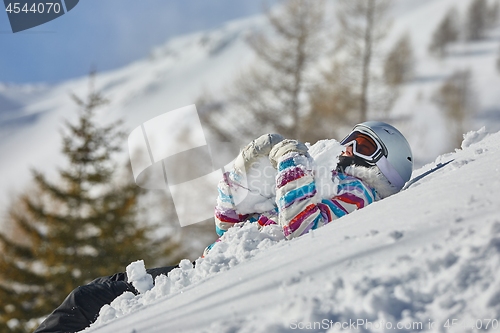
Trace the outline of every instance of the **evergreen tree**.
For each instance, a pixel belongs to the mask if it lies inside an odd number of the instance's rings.
[[[489,22],[488,13],[488,4],[486,0],[472,0],[468,9],[466,26],[467,32],[466,36],[468,40],[479,40],[485,37],[485,33],[488,28],[488,20]]]
[[[221,105],[213,101],[205,101],[205,107],[211,110],[203,115],[204,122],[215,129],[219,137],[225,137],[238,142],[243,135],[246,140],[252,139],[261,134],[275,131],[287,137],[308,140],[302,136],[308,133],[301,127],[303,116],[307,113],[306,92],[308,81],[307,72],[311,65],[320,55],[324,45],[322,38],[324,19],[324,0],[313,1],[305,0],[286,0],[278,11],[267,11],[267,20],[274,31],[270,34],[256,33],[248,39],[249,44],[255,53],[258,60],[254,66],[242,74],[232,85],[229,101],[231,107],[226,107],[222,110],[217,110]],[[248,123],[259,124],[259,126],[249,126]]]
[[[330,69],[322,72],[321,79],[310,92],[309,99],[311,110],[305,119],[305,127],[311,129],[309,136],[310,143],[330,137],[338,137],[350,129],[354,123],[358,122],[358,97],[355,93],[353,87],[346,78],[345,67],[341,62],[334,61]]]
[[[61,303],[71,290],[96,278],[124,270],[129,263],[139,259],[150,260],[152,255],[147,236],[149,228],[137,222],[138,200],[142,190],[132,182],[115,179],[120,173],[118,165],[112,160],[119,151],[124,135],[119,121],[106,126],[101,125],[96,119],[95,110],[106,103],[105,99],[92,89],[92,84],[86,100],[73,96],[74,100],[80,108],[77,124],[66,123],[66,132],[62,133],[63,153],[68,162],[66,167],[58,171],[60,181],[56,183],[48,180],[40,171],[33,171],[34,179],[33,189],[20,196],[10,210],[5,224],[10,227],[0,234],[0,331],[26,332],[38,324],[37,319],[48,314]]]
[[[431,43],[429,46],[429,52],[441,58],[445,56],[447,51],[447,47],[449,44],[458,40],[460,34],[457,22],[458,13],[455,8],[451,8],[444,17],[434,32],[432,38]]]
[[[414,61],[413,51],[411,45],[410,35],[405,33],[397,42],[387,56],[384,66],[384,75],[386,84],[393,87],[397,87],[402,84],[409,81],[413,77]]]
[[[496,0],[496,1],[492,3],[487,12],[487,26],[490,30],[491,29],[497,26],[500,14],[500,1]]]
[[[370,111],[387,111],[393,101],[392,91],[386,89],[376,70],[375,61],[379,54],[379,46],[386,36],[392,23],[389,16],[393,1],[389,0],[339,0],[337,11],[337,17],[340,26],[338,32],[338,47],[346,52],[342,55],[347,59],[344,64],[348,70],[347,74],[357,97],[358,111],[358,121],[362,122],[368,119]]]
[[[472,116],[475,111],[475,105],[474,94],[472,86],[472,79],[470,70],[457,70],[440,86],[433,96],[433,100],[443,112],[447,120],[447,130],[450,136],[453,148],[459,147],[463,139],[463,134],[467,131],[467,127]]]

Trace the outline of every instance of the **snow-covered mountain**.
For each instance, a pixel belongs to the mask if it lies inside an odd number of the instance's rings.
[[[319,332],[413,332],[421,330],[435,332],[474,332],[480,330],[498,331],[500,314],[500,167],[500,132],[488,135],[484,129],[466,135],[461,150],[443,155],[414,173],[421,174],[439,162],[454,161],[443,168],[425,177],[404,191],[353,213],[319,229],[291,241],[282,240],[270,229],[259,232],[254,224],[231,229],[224,240],[218,243],[206,257],[198,260],[194,269],[188,260],[181,262],[181,267],[157,278],[155,287],[137,296],[127,293],[119,297],[109,306],[102,307],[99,321],[84,332],[100,333],[123,332],[290,332],[294,331]]]
[[[263,15],[227,23],[218,29],[175,38],[152,51],[150,57],[120,69],[99,74],[96,86],[112,102],[102,115],[103,120],[125,119],[127,127],[130,131],[149,119],[174,109],[195,103],[197,98],[206,90],[220,94],[238,73],[252,63],[254,56],[244,39],[253,31],[270,29]],[[478,104],[478,112],[470,129],[477,129],[484,125],[490,130],[500,130],[500,76],[494,68],[500,43],[500,29],[490,31],[488,39],[474,43],[461,42],[454,44],[450,56],[442,60],[432,58],[427,51],[432,33],[450,7],[456,6],[463,17],[469,0],[397,0],[393,10],[393,28],[387,38],[386,48],[390,46],[404,33],[408,31],[412,40],[417,66],[414,80],[403,87],[400,97],[391,112],[392,116],[403,120],[396,124],[408,138],[412,146],[417,164],[422,165],[448,150],[448,127],[441,112],[432,101],[432,96],[437,87],[456,69],[470,68],[472,72],[473,86]],[[73,92],[83,97],[87,90],[88,79],[84,77],[56,85],[16,86],[0,83],[0,212],[4,210],[10,195],[23,189],[30,178],[29,168],[34,168],[51,173],[62,163],[59,130],[62,126],[62,119],[74,119],[76,107],[68,95]],[[328,1],[328,13],[333,13],[336,1]],[[334,20],[330,20],[335,30]]]
[[[149,58],[131,64],[121,69],[98,74],[95,87],[112,102],[101,115],[104,121],[112,121],[123,117],[130,131],[153,117],[184,106],[194,104],[196,100],[206,88],[216,92],[224,86],[238,70],[247,65],[253,56],[249,51],[245,41],[245,36],[256,27],[262,26],[263,17],[256,17],[228,23],[215,31],[201,32],[173,39],[164,45],[152,51]],[[0,189],[0,203],[4,206],[8,193],[21,190],[29,179],[29,167],[49,172],[62,163],[60,151],[61,147],[59,131],[64,119],[74,120],[76,113],[76,107],[70,96],[71,92],[83,97],[87,94],[88,78],[84,77],[52,86],[15,86],[7,84],[0,84]]]

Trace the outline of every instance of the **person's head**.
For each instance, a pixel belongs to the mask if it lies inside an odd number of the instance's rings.
[[[401,190],[406,182],[411,178],[413,167],[413,158],[411,148],[404,136],[395,128],[387,123],[375,121],[369,121],[356,125],[353,129],[340,143],[346,147],[346,150],[339,159],[339,170],[343,170],[350,165],[358,165],[368,167],[377,166],[380,171],[393,187]]]

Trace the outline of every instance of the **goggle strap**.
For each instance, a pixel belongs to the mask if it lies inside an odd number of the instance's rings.
[[[381,171],[382,173],[392,185],[396,186],[399,190],[403,188],[405,182],[396,170],[390,163],[385,156],[382,156],[376,163],[376,164]]]

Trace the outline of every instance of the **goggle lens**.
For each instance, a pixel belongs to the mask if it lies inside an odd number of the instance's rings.
[[[382,149],[380,145],[370,136],[364,133],[357,131],[350,133],[346,138],[341,141],[342,146],[348,144],[355,142],[353,145],[354,152],[353,153],[372,162],[374,162],[383,155]]]

